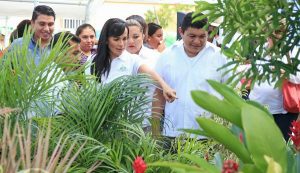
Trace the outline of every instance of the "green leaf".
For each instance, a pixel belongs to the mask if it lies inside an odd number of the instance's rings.
[[[265,160],[267,161],[268,165],[267,173],[282,173],[282,170],[280,165],[275,161],[271,158],[267,156],[265,156]]]
[[[240,96],[235,93],[233,89],[229,87],[225,84],[220,83],[216,81],[211,80],[207,80],[208,83],[218,92],[230,103],[238,107],[239,107],[246,103],[245,102]]]
[[[296,167],[296,171],[294,172],[298,172],[296,173],[300,172],[300,153],[298,152],[297,151],[295,159]]]
[[[245,133],[246,140],[248,149],[252,155],[253,160],[257,166],[262,172],[266,172],[268,166],[263,156],[267,156],[272,158],[281,165],[284,173],[287,168],[287,157],[284,139],[279,129],[272,118],[263,110],[251,105],[244,105],[242,108],[242,121]]]
[[[242,127],[240,112],[240,109],[237,107],[231,104],[225,100],[221,100],[214,96],[204,91],[192,91],[191,93],[192,97],[196,104],[210,112],[215,114],[223,118],[240,127]]]
[[[210,119],[204,118],[200,118],[200,117],[196,119],[196,120],[202,129],[205,131],[213,138],[224,145],[227,148],[231,151],[235,153],[244,163],[252,163],[252,161],[248,152],[244,145],[239,141],[238,137],[237,137],[231,133],[231,131],[222,125],[219,124]]]
[[[183,131],[184,131],[184,132],[198,135],[205,136],[209,137],[209,134],[204,131],[203,131],[199,129],[178,129]]]
[[[291,140],[289,140],[286,147],[287,149],[287,158],[288,156],[287,160],[288,158],[287,163],[288,163],[287,168],[287,172],[297,172],[295,171],[296,169],[296,163],[295,154],[293,148],[293,144],[291,144]]]
[[[244,164],[242,169],[241,172],[246,173],[263,173],[253,164]]]
[[[273,117],[271,113],[269,112],[267,108],[255,101],[251,100],[247,100],[246,102],[251,105],[256,107],[264,111],[265,111],[266,115],[267,114],[271,117]]]
[[[225,45],[230,42],[237,31],[235,28],[234,30],[233,30],[227,35],[225,37],[222,43],[223,44]]]
[[[218,173],[221,171],[217,169],[217,168],[210,164],[205,160],[201,158],[194,155],[188,154],[184,154],[182,155],[195,163],[200,167],[204,169],[208,172],[213,173]]]
[[[146,165],[150,167],[154,166],[167,167],[173,169],[171,170],[176,170],[177,172],[184,173],[206,173],[207,171],[201,168],[194,166],[189,165],[176,162],[155,162],[153,163],[149,163]]]

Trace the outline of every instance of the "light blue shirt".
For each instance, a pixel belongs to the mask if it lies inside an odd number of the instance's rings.
[[[33,38],[33,36],[30,40],[28,48],[28,52],[30,56],[28,57],[33,58],[34,58],[34,63],[38,66],[41,61],[42,56],[46,54],[47,55],[51,54],[50,53],[51,47],[49,46],[47,46],[44,48],[39,47]],[[19,38],[15,40],[14,40],[9,49],[9,51],[10,51],[16,47],[17,47],[21,48],[23,44],[24,41],[23,38]]]

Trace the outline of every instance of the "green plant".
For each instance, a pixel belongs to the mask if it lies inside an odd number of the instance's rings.
[[[247,173],[257,172],[258,173],[269,173],[273,172],[280,173],[284,173],[299,172],[299,152],[293,152],[290,147],[286,145],[282,135],[279,129],[275,123],[270,113],[263,107],[255,102],[242,100],[232,89],[225,85],[214,81],[208,81],[213,88],[225,98],[222,100],[204,91],[193,91],[192,96],[194,100],[198,105],[207,110],[230,122],[241,130],[243,136],[243,140],[231,130],[222,125],[215,122],[209,119],[200,117],[196,119],[203,130],[186,131],[207,136],[212,138],[223,144],[226,148],[233,152],[239,158],[240,166],[240,171]],[[187,171],[191,170],[214,172],[218,172],[221,170],[209,164],[203,159],[192,155],[184,155],[200,167],[196,169],[194,166],[180,165],[171,165],[178,169],[182,169]],[[166,166],[166,163],[158,163],[153,165]],[[261,123],[263,125],[257,125],[257,122]]]
[[[224,39],[222,45],[227,47],[227,49],[223,49],[225,55],[232,59],[228,64],[230,68],[234,71],[247,60],[253,66],[243,73],[237,73],[232,76],[231,80],[238,82],[243,76],[254,81],[265,81],[263,80],[276,81],[279,85],[283,79],[289,76],[290,73],[294,74],[298,71],[299,57],[300,52],[299,45],[300,38],[299,29],[300,25],[299,6],[299,1],[292,0],[290,1],[270,1],[246,0],[242,1],[238,0],[220,0],[215,3],[210,3],[203,1],[197,1],[196,13],[204,13],[204,17],[208,16],[209,22],[213,22],[218,18],[222,18],[223,20],[219,27],[223,32]],[[269,50],[264,46],[268,38],[275,39],[277,40],[275,46]],[[290,58],[290,63],[286,65],[284,57],[292,51],[294,51]],[[279,38],[275,36],[280,31],[281,37]],[[269,54],[272,58],[269,59],[265,58]],[[282,74],[282,70],[284,70],[285,74]],[[203,17],[198,17],[197,20]]]
[[[140,125],[138,124],[128,124],[128,122],[120,122],[117,136],[118,140],[114,140],[109,143],[105,144],[110,149],[106,155],[99,156],[99,159],[103,161],[103,163],[100,167],[102,171],[109,172],[121,172],[128,173],[134,171],[132,166],[134,159],[138,156],[142,156],[147,162],[152,162],[158,159],[161,154],[162,156],[162,151],[156,140],[152,139],[151,134],[145,134]],[[149,172],[158,172],[159,169],[153,169]]]
[[[33,56],[28,50],[28,47],[32,34],[28,31],[23,37],[23,44],[15,47],[6,53],[5,54],[0,63],[0,81],[3,85],[0,86],[0,107],[9,107],[18,108],[20,111],[18,118],[25,119],[36,115],[41,116],[51,116],[58,107],[55,103],[57,90],[65,85],[68,80],[80,80],[85,77],[81,73],[84,67],[81,68],[72,74],[66,75],[63,69],[68,66],[74,66],[74,64],[68,64],[68,59],[67,52],[70,48],[60,39],[56,45],[52,47],[50,54],[44,53],[42,55],[40,65],[35,65]]]
[[[163,27],[164,28],[168,27],[171,24],[175,22],[174,20],[174,16],[176,16],[176,12],[181,11],[179,12],[184,12],[193,10],[195,6],[191,5],[180,5],[182,4],[174,5],[164,4],[160,6],[159,5],[159,9],[155,9],[152,11],[150,10],[146,11],[145,15],[145,19],[148,23],[151,22],[157,23]],[[176,28],[176,26],[172,27],[175,28]]]
[[[57,117],[57,129],[69,132],[70,133],[77,133],[91,137],[104,143],[111,141],[114,137],[114,133],[118,127],[118,122],[123,121],[134,123],[141,123],[144,118],[144,116],[146,109],[145,105],[151,101],[143,94],[147,91],[147,87],[140,87],[150,81],[147,76],[140,75],[142,76],[125,76],[115,80],[109,84],[105,85],[100,84],[96,81],[91,81],[83,85],[79,88],[75,85],[65,88],[61,94],[61,101],[60,110],[63,114]]]
[[[81,145],[74,153],[74,148],[77,142],[73,141],[72,145],[70,147],[66,147],[66,142],[71,139],[62,134],[56,144],[56,146],[53,152],[49,154],[49,141],[51,134],[50,127],[50,123],[49,123],[46,131],[42,131],[38,130],[33,131],[32,129],[31,123],[28,123],[24,126],[20,126],[19,123],[14,124],[9,121],[9,118],[5,118],[3,129],[3,134],[0,140],[1,147],[0,154],[0,162],[1,172],[7,173],[21,171],[31,171],[54,172],[65,172],[71,168],[74,161],[78,155],[81,151],[85,144]]]

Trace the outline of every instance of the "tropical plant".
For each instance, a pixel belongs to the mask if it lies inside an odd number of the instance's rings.
[[[182,155],[196,153],[203,157],[210,148],[206,148],[195,140],[190,140],[186,142],[178,141],[176,146],[181,154],[174,154],[162,149],[162,143],[152,138],[150,134],[145,134],[141,127],[141,123],[148,108],[144,106],[150,101],[145,94],[148,85],[153,82],[147,77],[142,75],[136,76],[124,76],[107,85],[102,85],[96,82],[94,77],[86,76],[81,73],[86,67],[79,67],[71,73],[64,72],[64,68],[77,65],[68,63],[66,40],[60,40],[52,49],[49,55],[43,55],[40,65],[34,64],[33,60],[27,49],[31,34],[23,36],[25,41],[22,46],[9,51],[1,61],[0,66],[0,82],[6,84],[0,86],[0,107],[16,107],[12,113],[9,108],[0,110],[0,114],[9,113],[10,134],[6,128],[0,128],[0,136],[4,139],[9,139],[15,143],[12,147],[7,145],[1,156],[2,160],[12,160],[13,155],[17,159],[22,156],[19,166],[12,170],[30,169],[34,167],[25,167],[21,164],[23,157],[21,151],[26,150],[25,163],[36,164],[35,169],[45,169],[51,158],[45,153],[58,153],[54,157],[55,161],[63,162],[63,170],[71,172],[88,172],[94,170],[98,172],[133,172],[132,164],[137,156],[141,156],[149,163],[159,160],[170,161],[178,161],[182,163],[192,163]],[[171,169],[162,167],[148,167],[147,172],[171,172]],[[5,119],[0,115],[0,127],[4,127]],[[15,155],[4,154],[10,149],[13,153],[16,148]],[[18,133],[25,133],[27,136],[12,136]],[[73,154],[77,156],[75,160],[70,160]],[[51,128],[44,125],[51,122]],[[4,149],[3,144],[2,139],[1,144],[1,150]],[[29,140],[31,145],[24,146]],[[18,148],[22,142],[24,148]],[[34,123],[28,124],[29,118]],[[5,166],[1,165],[3,169],[8,170]],[[26,158],[32,158],[29,162]],[[19,127],[15,131],[14,127]],[[39,164],[41,159],[43,164]],[[80,151],[79,155],[76,151]]]
[[[68,80],[79,80],[84,77],[80,74],[81,68],[76,73],[65,75],[64,72],[64,67],[72,65],[68,63],[68,58],[66,55],[70,48],[67,45],[65,39],[63,43],[62,37],[52,49],[49,55],[46,53],[42,54],[41,61],[39,65],[34,64],[34,56],[28,51],[28,47],[32,34],[28,32],[23,36],[23,44],[17,47],[17,45],[7,52],[1,60],[0,67],[0,83],[4,84],[0,86],[0,107],[9,107],[18,108],[20,111],[20,118],[26,119],[35,115],[40,115],[48,116],[53,115],[57,106],[54,102],[58,89],[62,87],[66,82]]]
[[[53,50],[48,54],[43,54],[39,66],[34,63],[34,56],[28,52],[28,46],[33,33],[26,32],[23,38],[23,44],[12,48],[5,54],[0,64],[0,80],[2,84],[0,87],[0,107],[16,107],[18,111],[9,112],[10,108],[1,109],[0,114],[10,114],[9,119],[11,129],[21,123],[20,130],[10,129],[12,133],[29,133],[32,137],[29,139],[25,138],[23,139],[18,136],[8,136],[2,127],[4,127],[4,118],[0,115],[0,136],[4,139],[8,139],[16,144],[9,146],[11,148],[0,148],[7,150],[1,156],[2,160],[7,159],[13,162],[14,155],[11,157],[5,153],[7,151],[14,153],[19,157],[20,150],[18,145],[25,142],[29,141],[26,151],[32,150],[35,144],[38,152],[43,151],[42,156],[40,153],[30,152],[26,152],[26,158],[42,157],[41,159],[49,159],[44,151],[56,153],[54,162],[61,158],[70,159],[70,153],[75,147],[78,152],[83,148],[72,143],[76,139],[76,135],[68,134],[61,136],[65,132],[57,133],[51,133],[51,136],[43,137],[45,136],[38,137],[37,134],[44,134],[45,130],[48,134],[48,129],[41,124],[37,127],[44,130],[40,131],[36,128],[29,132],[25,131],[31,127],[28,123],[27,119],[32,118],[32,116],[38,117],[43,116],[48,117],[46,123],[50,122],[51,115],[57,114],[59,97],[60,92],[66,85],[70,81],[79,81],[84,84],[86,76],[81,74],[85,67],[81,67],[71,73],[64,72],[65,67],[78,66],[78,65],[69,63],[68,56],[68,52],[71,48],[67,46],[67,40],[62,40],[62,36],[58,41],[56,45],[51,45]],[[62,165],[64,170],[74,170],[74,161],[65,160]],[[15,167],[9,170],[31,168],[23,165],[16,165],[21,167]],[[42,166],[38,159],[35,169],[46,169],[46,167],[38,167]],[[51,163],[51,169],[56,167],[55,163]],[[64,148],[71,148],[68,153]],[[90,167],[87,166],[84,172],[88,171]],[[84,147],[84,141],[79,143]],[[27,158],[26,163],[31,164]],[[74,83],[70,82],[70,86]],[[4,169],[8,168],[1,166]],[[15,160],[17,164],[19,161]],[[2,145],[6,144],[1,142]]]
[[[209,22],[212,22],[219,18],[223,18],[223,21],[218,28],[223,30],[223,50],[225,55],[233,59],[228,64],[230,68],[234,71],[247,60],[253,66],[242,73],[236,73],[231,80],[235,80],[235,83],[239,81],[243,76],[254,81],[264,81],[262,80],[276,81],[278,85],[284,78],[288,77],[290,73],[294,74],[299,70],[298,63],[299,65],[300,43],[300,36],[299,32],[300,24],[300,10],[299,1],[293,0],[269,1],[260,1],[246,0],[242,1],[238,0],[219,0],[215,3],[210,3],[203,1],[197,1],[196,13],[204,13],[205,15],[194,20],[198,20],[204,17],[208,17]],[[269,50],[264,46],[268,38],[275,39],[277,40],[275,46]],[[282,63],[286,61],[283,57],[293,51],[294,53],[287,57],[289,63]],[[271,55],[272,59],[265,59],[266,55]],[[279,39],[276,34],[280,33],[281,37]],[[286,72],[282,76],[282,69]],[[258,63],[262,61],[266,63]]]
[[[62,116],[57,117],[57,121],[61,121],[60,125],[57,125],[58,129],[65,130],[69,132],[83,134],[93,138],[102,142],[106,142],[110,141],[115,137],[112,132],[118,130],[118,122],[123,121],[134,123],[141,123],[144,118],[144,115],[146,111],[146,107],[144,106],[150,102],[149,98],[144,95],[148,88],[141,86],[151,82],[148,76],[140,75],[138,76],[124,76],[115,80],[109,84],[103,85],[96,81],[91,81],[83,85],[79,88],[75,86],[71,87],[65,88],[61,94],[61,99],[60,112],[63,112]]]
[[[75,163],[78,168],[73,170],[85,172],[83,168],[90,167],[97,162],[97,171],[112,172],[132,172],[132,162],[137,155],[141,155],[145,157],[147,161],[153,161],[157,160],[163,156],[163,151],[150,134],[145,134],[141,127],[141,123],[144,118],[144,115],[148,108],[144,106],[149,103],[149,99],[145,94],[147,88],[142,86],[151,83],[148,77],[143,75],[136,76],[126,76],[119,78],[107,85],[102,85],[92,79],[89,83],[82,84],[79,89],[75,84],[65,88],[61,91],[59,103],[60,103],[59,109],[60,115],[50,118],[53,124],[52,129],[56,136],[64,132],[72,136],[80,136],[87,141],[86,147],[83,149]],[[34,118],[34,120],[39,126],[50,120],[49,118]],[[157,172],[160,168],[155,168],[152,172]],[[53,141],[57,140],[54,136]]]
[[[194,100],[198,105],[207,110],[232,123],[234,127],[239,129],[242,136],[242,138],[233,131],[209,119],[201,117],[197,118],[196,120],[203,130],[186,130],[184,131],[200,135],[204,135],[212,138],[223,144],[229,150],[236,154],[239,159],[240,171],[246,173],[251,173],[255,172],[260,173],[269,173],[273,172],[280,173],[286,173],[299,172],[299,152],[290,147],[290,145],[286,146],[285,141],[280,131],[269,112],[264,107],[253,101],[246,101],[242,99],[229,87],[214,81],[208,81],[211,86],[220,94],[225,98],[222,100],[204,91],[193,91],[192,96]],[[186,154],[185,157],[193,161],[196,166],[190,166],[177,163],[169,164],[173,168],[179,170],[205,172],[221,172],[220,168],[211,165],[203,159],[195,156]],[[155,165],[166,166],[167,163],[156,163]],[[295,125],[295,131],[300,128]],[[263,125],[257,125],[258,122]]]
[[[45,131],[37,129],[33,130],[32,127],[33,127],[31,123],[27,123],[26,125],[22,126],[17,122],[16,124],[10,122],[8,117],[6,117],[3,128],[3,134],[0,140],[1,147],[0,150],[0,172],[7,173],[11,173],[20,171],[29,172],[33,171],[36,172],[65,172],[72,168],[72,164],[78,155],[81,151],[85,144],[84,144],[77,148],[75,153],[74,148],[77,142],[72,139],[72,144],[70,147],[66,147],[66,142],[70,140],[70,138],[63,134],[60,137],[56,144],[56,146],[52,153],[49,152],[49,144],[51,133],[50,122]]]
[[[148,23],[151,22],[157,23],[163,27],[164,28],[168,27],[170,24],[174,23],[175,25],[175,26],[171,28],[176,28],[176,21],[174,21],[174,16],[176,16],[176,12],[183,12],[190,11],[194,9],[194,5],[186,5],[178,4],[174,5],[164,4],[159,6],[159,9],[154,9],[153,11],[149,10],[143,15],[145,15],[145,19]]]

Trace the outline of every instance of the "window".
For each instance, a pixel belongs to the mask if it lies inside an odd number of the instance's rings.
[[[64,25],[63,23],[64,29],[75,29],[75,31],[78,27],[79,26],[82,24],[83,24],[83,20],[77,19],[64,19],[63,22],[64,20]]]

